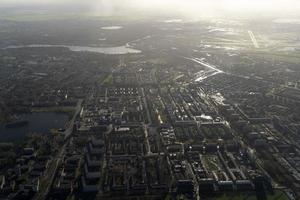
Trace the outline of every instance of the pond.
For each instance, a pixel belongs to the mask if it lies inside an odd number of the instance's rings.
[[[13,127],[7,128],[4,124],[0,125],[0,142],[17,142],[21,141],[26,138],[26,135],[32,133],[36,133],[45,134],[49,133],[50,129],[54,128],[55,129],[64,128],[69,118],[67,114],[63,113],[45,112],[40,112],[36,113],[24,114],[20,115],[20,120],[27,120],[28,124],[23,125],[25,126],[17,127]]]

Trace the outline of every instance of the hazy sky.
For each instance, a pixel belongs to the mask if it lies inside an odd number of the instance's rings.
[[[188,17],[217,16],[224,15],[224,14],[229,15],[241,16],[245,15],[259,17],[259,15],[267,15],[280,16],[300,13],[300,0],[0,0],[0,6],[4,7],[7,6],[50,6],[59,8],[60,7],[67,8],[68,6],[72,8],[76,7],[81,8],[85,12],[97,15],[114,15],[119,13],[117,12],[128,11],[136,11],[154,13],[164,13],[164,12],[184,15]]]

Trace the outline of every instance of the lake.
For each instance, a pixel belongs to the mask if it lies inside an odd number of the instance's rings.
[[[67,122],[69,118],[67,114],[63,113],[43,112],[38,113],[22,114],[19,118],[23,120],[28,120],[28,124],[22,127],[7,128],[3,125],[4,124],[0,125],[0,142],[17,142],[21,141],[25,138],[27,134],[32,133],[36,133],[45,134],[49,133],[50,129],[55,128],[55,129],[64,128],[64,127]]]
[[[107,26],[105,27],[101,27],[101,29],[106,30],[118,30],[124,28],[121,26]]]
[[[78,52],[92,52],[105,54],[112,55],[133,54],[141,53],[141,51],[136,49],[134,49],[127,45],[114,47],[97,47],[83,46],[63,45],[49,45],[37,44],[33,44],[31,45],[13,45],[3,48],[4,49],[10,49],[29,48],[45,48],[58,47],[67,48],[71,51]]]

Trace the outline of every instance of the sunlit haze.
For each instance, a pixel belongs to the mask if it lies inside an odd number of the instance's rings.
[[[0,0],[0,200],[201,200],[300,200],[300,0]]]
[[[156,13],[158,14],[167,12],[168,13],[179,14],[188,17],[196,18],[203,17],[213,17],[225,15],[239,17],[247,16],[250,17],[266,16],[285,15],[294,15],[300,12],[300,2],[296,0],[212,0],[208,1],[204,0],[132,0],[89,0],[85,1],[73,0],[4,0],[0,1],[0,6],[46,6],[50,5],[59,7],[62,6],[66,6],[71,8],[75,8],[79,6],[82,10],[84,12],[95,15],[119,15],[125,12],[134,11],[139,11],[149,13]],[[65,8],[67,12],[69,8]]]

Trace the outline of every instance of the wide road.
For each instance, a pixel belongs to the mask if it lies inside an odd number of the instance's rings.
[[[53,168],[52,165],[50,166],[46,169],[44,177],[41,178],[41,180],[47,181],[46,187],[41,189],[34,197],[33,199],[36,200],[42,200],[46,199],[49,193],[53,182],[55,178],[56,172],[61,162],[64,157],[65,150],[67,146],[69,141],[65,143],[60,150],[52,160],[52,161],[54,164]]]
[[[152,121],[149,110],[148,105],[145,94],[144,89],[145,88],[140,88],[141,96],[142,101],[144,105],[144,107],[146,111],[148,122],[148,124],[152,124]]]
[[[46,169],[44,177],[41,178],[41,180],[47,181],[46,187],[41,189],[34,197],[33,199],[40,200],[46,199],[48,194],[50,191],[53,181],[54,181],[56,172],[61,162],[64,157],[65,150],[69,142],[69,137],[72,133],[75,120],[80,111],[81,111],[82,105],[83,100],[79,100],[76,107],[75,112],[69,124],[67,129],[64,131],[65,139],[67,139],[64,144],[59,151],[53,158],[52,161],[54,166],[51,165]]]
[[[205,79],[220,73],[224,73],[224,72],[216,67],[216,66],[209,63],[205,62],[202,60],[198,58],[194,58],[184,57],[186,59],[197,63],[209,69],[209,70],[202,71],[198,72],[199,74],[199,75],[196,79],[196,81],[201,81]]]
[[[65,139],[69,137],[71,134],[72,133],[75,121],[75,120],[77,116],[81,110],[82,108],[82,104],[83,100],[81,98],[77,103],[75,110],[75,112],[71,120],[70,121],[68,128],[65,130],[63,134],[65,135]]]
[[[147,155],[151,154],[151,150],[149,140],[148,130],[148,126],[152,124],[152,120],[150,115],[150,111],[149,110],[147,101],[145,95],[144,88],[140,88],[140,94],[142,102],[144,105],[144,109],[145,107],[148,123],[149,124],[145,124],[144,122],[143,126],[145,137],[146,147]]]
[[[249,36],[252,41],[253,44],[255,48],[259,48],[259,45],[257,41],[255,36],[252,31],[249,30],[248,32]]]

